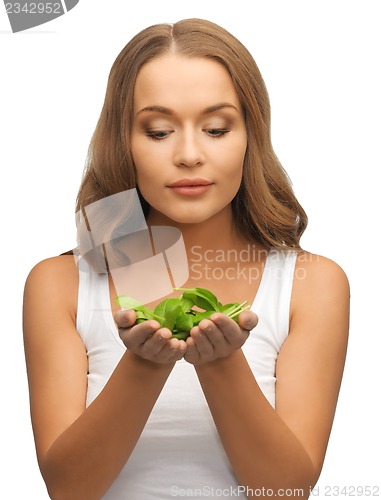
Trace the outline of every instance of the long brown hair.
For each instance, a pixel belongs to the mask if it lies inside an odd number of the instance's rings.
[[[232,203],[234,218],[238,229],[247,237],[261,242],[267,247],[300,249],[300,238],[307,225],[307,215],[294,195],[290,180],[275,154],[271,143],[270,128],[270,103],[262,76],[252,56],[240,41],[223,28],[209,21],[197,19],[186,19],[173,24],[160,24],[149,27],[140,32],[123,48],[111,68],[103,108],[89,147],[86,167],[77,199],[77,210],[81,210],[90,203],[119,192],[136,187],[136,174],[130,147],[130,133],[132,128],[134,87],[138,72],[143,65],[173,49],[179,54],[189,57],[203,57],[210,58],[224,65],[230,74],[245,114],[248,142],[243,168],[243,176],[240,188]],[[149,205],[142,199],[143,208],[147,213]]]

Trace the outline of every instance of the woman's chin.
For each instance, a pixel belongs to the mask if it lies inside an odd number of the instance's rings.
[[[147,219],[150,225],[170,225],[193,224],[199,224],[204,222],[214,215],[212,214],[198,213],[195,211],[179,212],[167,212],[163,213],[151,207],[149,211]]]

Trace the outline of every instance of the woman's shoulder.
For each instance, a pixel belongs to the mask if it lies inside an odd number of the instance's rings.
[[[342,267],[336,262],[330,258],[303,250],[297,254],[295,266],[295,270],[292,297],[292,308],[314,307],[324,309],[328,304],[336,303],[348,303],[350,295],[350,289],[348,277]]]
[[[299,281],[305,281],[306,284],[331,283],[335,284],[349,285],[347,275],[341,266],[336,262],[328,257],[302,250],[303,251],[298,252],[296,259],[295,272],[295,278]]]
[[[41,279],[54,280],[58,278],[78,279],[78,273],[75,258],[73,254],[66,253],[60,255],[46,258],[35,264],[28,275],[27,280]]]
[[[33,302],[39,300],[43,301],[46,305],[53,307],[60,305],[66,306],[71,310],[75,312],[76,308],[78,285],[78,270],[74,256],[69,254],[50,257],[43,260],[34,265],[27,277],[25,285],[25,300],[34,298]]]

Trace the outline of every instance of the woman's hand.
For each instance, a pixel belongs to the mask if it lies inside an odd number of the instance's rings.
[[[242,346],[248,338],[250,331],[258,324],[258,318],[252,311],[244,311],[239,316],[239,324],[223,313],[216,313],[211,316],[209,320],[205,319],[200,322],[198,326],[192,328],[190,335],[186,341],[187,348],[184,357],[185,360],[195,365],[210,362],[227,356]]]
[[[160,324],[154,320],[145,321],[139,324],[135,324],[136,320],[136,313],[132,310],[120,310],[115,313],[114,318],[118,326],[120,338],[128,349],[143,359],[160,364],[174,363],[183,357],[187,347],[185,341],[175,338],[171,338],[172,334],[170,330],[166,328],[160,328]]]

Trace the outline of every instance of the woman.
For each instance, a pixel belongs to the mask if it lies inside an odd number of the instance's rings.
[[[264,497],[285,494],[291,498],[307,498],[321,471],[340,386],[348,336],[349,286],[343,270],[331,260],[301,250],[299,241],[308,221],[272,148],[270,138],[270,109],[264,82],[249,52],[231,34],[210,22],[195,19],[150,27],[135,36],[120,53],[111,70],[104,106],[90,147],[88,164],[78,196],[78,210],[85,216],[91,204],[126,190],[137,188],[148,226],[173,226],[181,230],[188,258],[189,276],[184,287],[203,287],[214,291],[222,303],[247,300],[253,307],[239,315],[239,323],[219,312],[200,322],[186,340],[179,340],[153,319],[137,325],[134,311],[119,310],[111,271],[98,272],[89,259],[77,267],[72,254],[44,260],[32,270],[26,282],[24,310],[25,347],[30,387],[31,411],[39,466],[52,499],[118,498],[143,499],[189,496]]]

